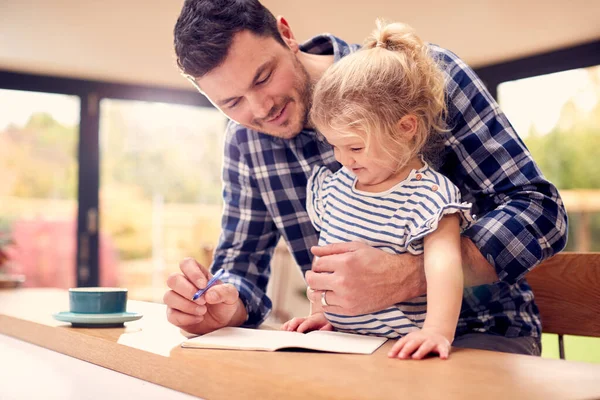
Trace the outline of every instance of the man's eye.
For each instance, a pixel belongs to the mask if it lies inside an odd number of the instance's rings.
[[[256,82],[256,85],[261,85],[267,82],[271,76],[272,74],[272,72],[270,72],[265,78],[260,81]]]
[[[239,103],[240,101],[239,99],[233,102],[228,105],[228,109],[232,109],[236,107]]]
[[[363,148],[361,147],[359,148],[351,148],[351,151],[354,152],[359,152],[363,150]]]

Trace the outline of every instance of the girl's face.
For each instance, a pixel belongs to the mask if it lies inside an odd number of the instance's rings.
[[[397,160],[393,159],[387,152],[383,151],[378,143],[371,144],[367,152],[366,143],[362,134],[356,133],[351,135],[339,133],[339,132],[330,128],[319,130],[332,146],[336,160],[349,170],[355,174],[358,182],[357,188],[366,191],[379,191],[386,190],[405,178],[406,174],[404,168],[396,172]]]

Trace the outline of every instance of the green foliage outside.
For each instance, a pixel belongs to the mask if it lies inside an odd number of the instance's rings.
[[[564,336],[565,360],[598,363],[600,363],[600,338],[573,336],[566,335],[568,336]],[[559,359],[558,335],[554,334],[542,334],[542,353],[543,357],[548,358]]]
[[[222,144],[225,125],[224,118],[214,110],[190,110],[194,115],[194,126],[170,120],[168,124],[145,125],[129,118],[144,106],[151,112],[151,104],[111,101],[102,105],[101,138],[101,210],[106,210],[102,214],[101,226],[105,227],[117,246],[122,260],[149,258],[152,252],[152,217],[157,197],[163,208],[163,230],[173,239],[166,247],[176,247],[179,253],[199,258],[203,244],[214,245],[218,236],[220,219]],[[199,225],[206,228],[200,230],[192,228]]]
[[[151,131],[143,130],[126,119],[127,105],[119,103],[106,106],[101,137],[101,158],[100,229],[112,240],[121,260],[148,258],[152,253],[152,226],[153,200],[158,194],[163,200],[165,230],[169,228],[169,215],[181,226],[182,237],[173,239],[180,253],[200,257],[203,244],[214,245],[218,237],[220,220],[222,144],[225,118],[201,111],[196,118],[197,128],[158,126]],[[23,199],[23,204],[30,204],[25,200],[38,199],[76,201],[78,172],[78,131],[76,126],[63,126],[46,113],[34,113],[24,127],[10,126],[0,132],[0,179],[4,184],[0,188],[6,207],[0,207],[0,218],[20,218],[22,215],[8,215],[10,211],[27,207],[17,205],[18,199]],[[45,214],[44,209],[30,210],[31,213]],[[176,237],[178,227],[168,229]],[[186,209],[185,213],[177,211],[178,205]],[[209,119],[209,124],[202,124],[203,119]]]
[[[1,176],[5,185],[0,189],[0,194],[28,198],[39,198],[72,199],[76,194],[78,167],[76,156],[78,130],[74,127],[65,127],[56,122],[49,114],[41,113],[33,115],[24,127],[10,126],[0,133]]]
[[[597,102],[594,109],[587,113],[581,112],[572,100],[563,105],[558,125],[549,133],[541,135],[532,128],[524,141],[545,176],[561,190],[580,189],[600,189],[600,165],[599,161],[600,149],[600,74],[595,74],[590,71],[589,75],[595,87]],[[566,360],[600,363],[600,339],[574,336],[565,336],[564,343]],[[559,358],[557,335],[543,334],[542,340],[543,356],[550,358]],[[593,213],[590,219],[591,251],[600,251],[600,213]],[[569,238],[565,251],[576,251],[575,232],[581,217],[577,212],[569,212]]]

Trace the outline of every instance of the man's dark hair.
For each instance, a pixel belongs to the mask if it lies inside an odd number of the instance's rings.
[[[197,78],[202,76],[220,65],[225,59],[235,34],[243,30],[247,30],[259,36],[271,36],[285,47],[285,43],[278,32],[276,18],[257,0],[186,0],[174,29],[174,43],[178,66],[184,74]]]

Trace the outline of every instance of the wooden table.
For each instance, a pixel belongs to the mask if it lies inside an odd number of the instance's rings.
[[[567,399],[600,398],[600,365],[456,348],[447,362],[436,358],[419,361],[390,360],[385,356],[393,343],[389,341],[371,356],[299,352],[260,352],[184,349],[178,346],[185,337],[165,320],[165,305],[132,301],[128,305],[128,310],[142,312],[144,317],[121,328],[91,329],[71,327],[52,318],[51,313],[68,310],[67,291],[51,289],[17,289],[0,292],[0,333],[126,374],[182,392],[209,399],[232,398],[272,399],[293,398],[366,399],[400,398],[415,399]]]

